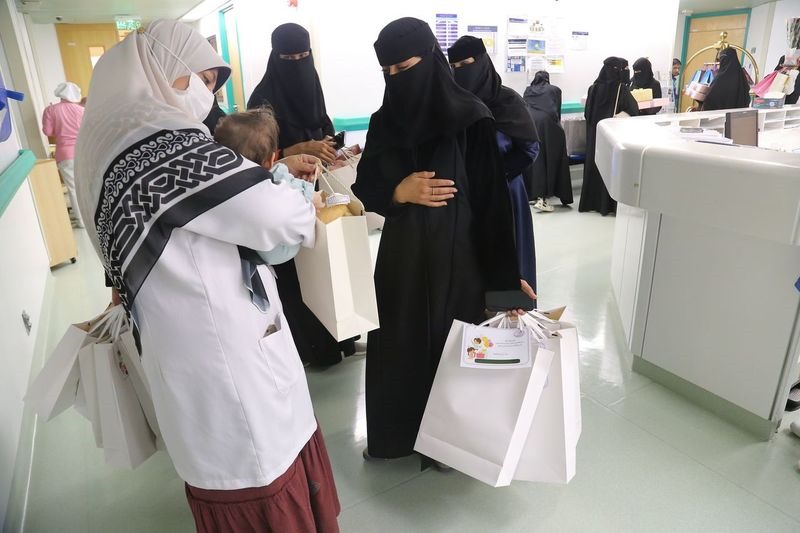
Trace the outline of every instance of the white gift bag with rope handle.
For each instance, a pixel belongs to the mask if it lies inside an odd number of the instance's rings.
[[[534,364],[528,369],[498,369],[495,364],[485,370],[461,366],[462,352],[470,347],[462,339],[465,323],[454,321],[434,382],[417,439],[415,450],[494,487],[509,485],[512,480],[557,483],[568,483],[576,473],[576,449],[581,430],[580,396],[577,333],[573,325],[561,319],[564,309],[529,314],[516,323],[532,335],[531,351]],[[494,323],[508,326],[508,322],[497,316]]]
[[[345,216],[326,224],[317,219],[315,248],[302,248],[295,258],[295,263],[303,301],[337,341],[343,341],[377,329],[379,322],[368,233],[365,216]],[[330,193],[349,195],[346,188],[329,174],[320,178],[320,190]]]

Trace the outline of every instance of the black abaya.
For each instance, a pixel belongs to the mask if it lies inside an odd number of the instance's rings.
[[[562,97],[560,88],[550,84],[548,72],[541,71],[536,74],[532,83],[525,91],[524,100],[539,133],[541,148],[539,156],[534,162],[532,169],[526,176],[530,199],[558,197],[564,206],[573,203],[573,195],[565,133],[560,123]]]
[[[477,324],[484,319],[484,294],[487,288],[512,290],[519,288],[513,239],[500,237],[501,246],[492,245],[487,227],[497,227],[509,238],[513,230],[501,159],[490,119],[484,119],[469,127],[460,135],[431,140],[413,150],[392,150],[379,155],[371,156],[369,137],[358,170],[358,180],[354,190],[369,210],[387,214],[374,273],[381,329],[369,334],[366,370],[366,404],[369,452],[374,457],[390,458],[411,455],[434,375],[453,319]],[[417,170],[436,170],[437,175],[453,178],[460,193],[445,208],[430,208],[418,205],[391,206],[382,192],[371,188],[370,178],[393,177],[398,181]]]
[[[389,458],[411,455],[428,395],[453,318],[475,323],[484,319],[485,290],[519,290],[520,278],[515,258],[512,216],[504,172],[491,115],[482,102],[456,85],[430,28],[421,20],[406,18],[391,23],[381,33],[375,47],[381,65],[393,65],[414,56],[422,57],[420,64],[393,76],[387,75],[383,107],[373,115],[353,190],[369,210],[386,216],[375,271],[375,281],[381,329],[369,334],[366,369],[366,405],[369,454],[374,457]],[[415,204],[396,205],[393,201],[394,190],[411,172],[434,171],[437,177],[452,179],[458,191],[445,207],[431,208]]]
[[[513,207],[518,265],[521,277],[536,291],[537,287],[534,227],[523,174],[538,158],[540,147],[539,135],[523,100],[517,92],[502,85],[501,77],[495,69],[482,40],[471,36],[461,36],[447,52],[450,63],[459,63],[472,57],[472,63],[462,64],[454,69],[454,78],[459,85],[481,99],[492,113],[498,135],[498,146],[503,159],[511,203]]]
[[[624,112],[632,116],[638,115],[638,105],[627,87],[627,61],[621,58],[610,57],[606,60],[598,78],[588,91],[585,112],[587,136],[583,181],[579,206],[579,212],[596,211],[603,215],[616,212],[616,202],[609,194],[595,161],[596,133],[598,123],[602,120],[613,117],[617,113]]]
[[[706,111],[715,110],[745,108],[750,106],[750,87],[744,70],[740,63],[736,50],[732,48],[726,48],[720,52],[719,57],[720,66],[702,105],[702,110]]]
[[[279,148],[283,149],[298,143],[313,140],[320,140],[326,135],[334,135],[333,127],[325,108],[324,98],[311,55],[300,60],[282,59],[278,55],[300,53],[310,51],[310,39],[307,31],[296,24],[284,24],[275,29],[272,36],[273,49],[270,55],[267,71],[248,101],[248,109],[272,105],[279,127]],[[354,340],[338,343],[303,302],[294,260],[273,266],[277,277],[276,282],[288,324],[293,333],[296,346],[302,360],[315,366],[328,366],[340,362],[342,350],[347,355],[355,352]]]

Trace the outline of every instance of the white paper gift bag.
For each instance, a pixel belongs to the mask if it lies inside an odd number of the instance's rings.
[[[472,326],[459,321],[454,321],[447,339],[422,420],[414,449],[422,454],[445,464],[494,487],[509,485],[517,468],[553,359],[553,353],[531,342],[530,365],[485,368],[466,367],[461,365],[463,355],[470,346],[469,339],[464,339],[464,329]]]
[[[75,403],[80,375],[79,367],[77,363],[78,353],[87,336],[87,332],[75,325],[71,325],[54,350],[45,365],[30,386],[26,394],[25,399],[44,420],[49,420],[70,407]]]
[[[365,218],[361,216],[345,216],[326,224],[316,220],[316,242],[314,248],[301,248],[295,260],[303,301],[326,328],[339,341],[347,340],[378,328],[379,324],[369,241]],[[321,180],[321,188],[332,193],[346,194],[346,190],[334,179]]]
[[[70,325],[39,373],[27,390],[24,400],[33,407],[40,417],[48,421],[68,408],[75,404],[78,394],[80,375],[78,360],[79,351],[91,339],[93,334],[100,334],[105,332],[109,321],[116,317],[117,311],[112,306],[97,317],[86,323]]]
[[[519,322],[532,336],[532,347],[538,346],[530,373],[529,384],[514,374],[524,372],[524,368],[509,370],[493,364],[485,370],[461,366],[463,352],[482,339],[458,332],[473,327],[456,321],[453,325],[433,384],[415,448],[419,452],[493,486],[507,485],[512,480],[558,483],[568,483],[576,473],[576,450],[582,427],[580,401],[578,345],[576,328],[563,317],[564,307],[550,311],[530,313]],[[542,373],[544,377],[540,391],[537,379]],[[465,408],[460,406],[465,398],[471,400]],[[507,374],[506,382],[495,382]],[[460,343],[455,343],[459,334],[464,337]]]
[[[94,344],[95,361],[97,380],[97,394],[100,413],[103,447],[106,463],[117,468],[134,469],[156,452],[155,436],[150,429],[138,398],[120,349],[116,343],[110,344]]]
[[[132,332],[128,329],[122,331],[116,342],[121,353],[123,363],[126,365],[130,379],[148,424],[156,439],[157,449],[165,449],[156,416],[149,384],[147,380],[141,360]]]
[[[76,408],[83,416],[89,420],[92,426],[95,442],[98,448],[102,448],[103,444],[100,416],[100,406],[97,397],[97,378],[95,360],[95,347],[97,344],[93,342],[89,342],[80,350],[78,359],[80,370],[80,392],[83,396],[83,405],[79,406],[76,402]]]
[[[514,479],[518,480],[555,483],[568,483],[576,474],[576,450],[582,427],[580,397],[578,344],[577,331],[573,325],[563,320],[557,322],[559,328],[551,329],[545,321],[547,317],[537,313],[532,313],[522,318],[533,329],[541,334],[538,340],[543,347],[555,354],[545,388],[536,411]]]

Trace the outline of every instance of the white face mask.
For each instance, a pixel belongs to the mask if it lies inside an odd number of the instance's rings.
[[[182,102],[180,105],[181,109],[197,120],[202,122],[208,115],[213,105],[214,96],[202,80],[196,73],[192,72],[189,66],[179,57],[160,41],[149,34],[146,34],[148,38],[160,45],[190,72],[188,88],[185,90],[173,89]],[[165,78],[168,77],[162,65],[155,59]],[[148,40],[148,47],[155,58],[157,57]]]
[[[196,73],[191,73],[189,80],[189,84],[187,90],[181,90],[175,89],[176,93],[183,102],[182,109],[198,120],[203,121],[208,115],[212,107],[214,96],[201,79]]]

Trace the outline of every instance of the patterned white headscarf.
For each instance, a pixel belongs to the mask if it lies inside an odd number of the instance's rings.
[[[161,130],[198,129],[208,134],[207,128],[192,116],[172,87],[173,82],[178,78],[213,68],[219,68],[217,90],[227,79],[231,70],[202,35],[180,22],[171,20],[159,20],[150,24],[146,31],[132,32],[121,42],[106,52],[96,64],[90,86],[89,95],[76,150],[76,181],[79,207],[89,235],[97,251],[101,253],[94,219],[104,180],[104,172],[111,162],[129,146]]]

